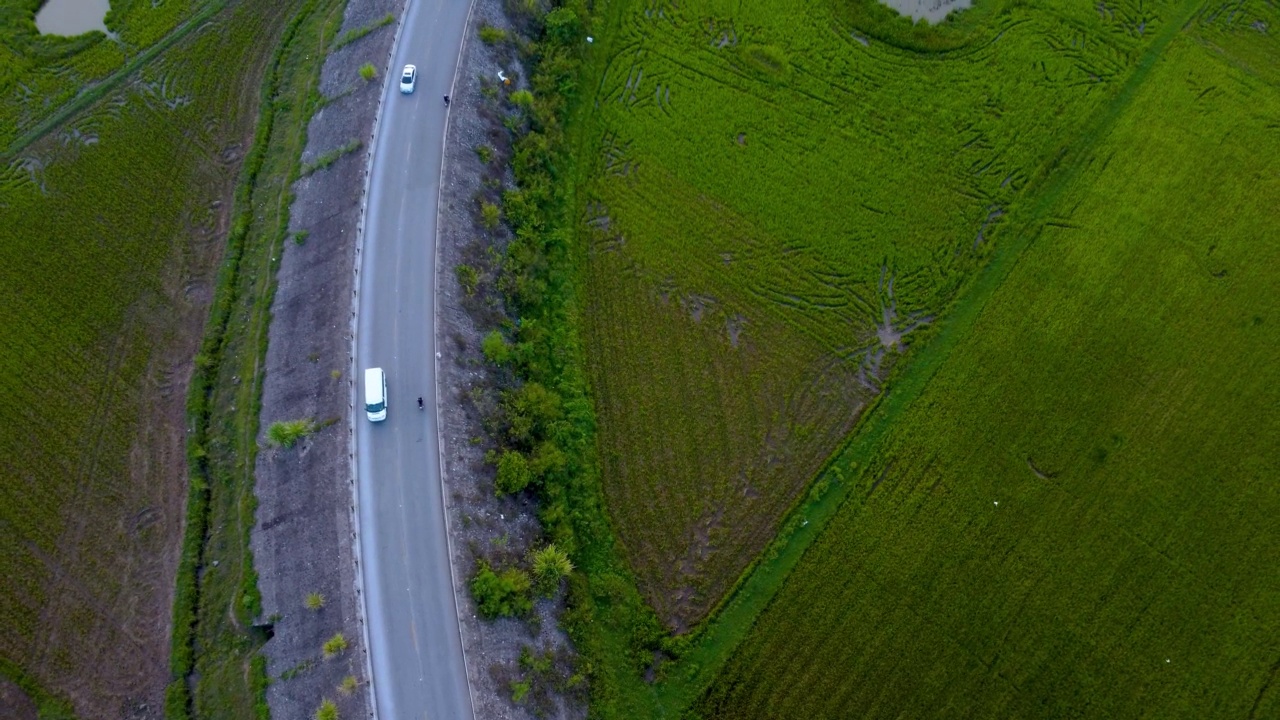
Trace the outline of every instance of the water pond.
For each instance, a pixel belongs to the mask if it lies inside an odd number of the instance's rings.
[[[940,22],[952,11],[971,7],[972,0],[881,0],[884,4],[917,21],[923,19],[933,24]]]
[[[109,0],[48,0],[37,13],[35,19],[37,27],[42,34],[74,36],[96,30],[109,34],[104,22],[105,16],[109,8]]]

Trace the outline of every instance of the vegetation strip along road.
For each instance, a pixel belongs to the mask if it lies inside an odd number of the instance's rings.
[[[185,717],[189,706],[196,718],[233,708],[236,717],[268,717],[265,663],[256,650],[267,637],[253,628],[261,609],[249,541],[257,503],[253,493],[262,375],[276,275],[288,230],[292,183],[300,177],[307,123],[324,102],[318,91],[319,75],[329,45],[340,27],[345,0],[308,0],[301,2],[283,31],[264,77],[259,122],[236,195],[228,247],[190,397],[193,429],[187,449],[195,474],[175,612],[173,680],[166,706],[169,719]],[[192,671],[200,678],[192,697],[186,699]]]

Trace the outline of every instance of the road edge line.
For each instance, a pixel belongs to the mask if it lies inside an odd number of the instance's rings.
[[[384,64],[383,80],[369,140],[354,249],[353,266],[353,281],[349,335],[350,340],[348,450],[350,462],[351,493],[350,514],[353,533],[352,543],[355,561],[354,579],[362,638],[364,646],[364,667],[367,679],[369,719],[375,720],[379,718],[364,585],[360,519],[360,507],[356,433],[357,413],[355,409],[358,394],[357,351],[357,337],[360,301],[360,283],[372,165],[376,157],[378,132],[380,128],[382,111],[390,88],[391,68],[413,0],[404,0],[393,40]]]
[[[441,380],[439,371],[442,357],[440,349],[439,320],[441,221],[443,214],[443,194],[448,144],[451,127],[451,108],[446,104],[445,131],[442,136],[440,166],[438,176],[436,230],[433,257],[434,291],[432,295],[433,342],[436,349],[435,366],[435,406],[439,471],[439,480],[446,534],[455,618],[455,625],[462,653],[472,720],[476,718],[476,704],[475,691],[471,679],[472,670],[464,637],[461,628],[462,621],[459,611],[457,571],[454,566],[454,546],[450,521],[449,498],[445,481],[446,466],[445,457],[445,442],[441,412]],[[475,0],[469,0],[467,16],[464,22],[462,37],[449,90],[451,96],[455,95],[456,85],[470,37],[469,31],[476,4]]]

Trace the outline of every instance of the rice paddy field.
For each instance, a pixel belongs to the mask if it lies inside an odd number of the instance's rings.
[[[295,3],[114,2],[106,23],[118,38],[94,34],[64,41],[36,36],[31,18],[39,2],[3,0],[0,4],[0,219],[0,368],[0,577],[0,716],[14,709],[3,701],[25,694],[48,717],[155,717],[164,705],[177,568],[188,479],[186,390],[224,249],[232,190],[253,134],[263,68]],[[227,627],[202,629],[200,652],[234,658],[236,683],[247,684],[243,610],[223,605],[206,611]],[[247,690],[232,690],[204,700],[232,716],[248,717]],[[219,557],[233,587],[240,587],[241,555],[237,549]],[[218,572],[205,572],[203,582],[214,587]],[[215,675],[213,663],[205,667],[205,682]],[[215,537],[227,521],[215,517]]]
[[[860,417],[917,347],[924,347],[993,252],[996,238],[1039,194],[1095,114],[1106,112],[1161,35],[1190,16],[1192,6],[1176,2],[1026,3],[987,0],[935,27],[911,24],[879,4],[861,1],[757,2],[647,0],[610,3],[600,10],[577,118],[584,345],[599,418],[599,455],[608,512],[642,593],[669,629],[679,632],[700,626],[736,585],[814,478],[845,442]]]
[[[1147,66],[1088,127],[1097,133],[1075,145],[1072,165],[1059,171],[991,237],[1000,257],[965,297],[938,337],[905,372],[900,409],[875,442],[855,443],[837,463],[848,473],[845,501],[686,718],[950,717],[954,718],[1268,718],[1280,716],[1280,577],[1272,570],[1280,559],[1280,452],[1279,269],[1276,210],[1280,205],[1280,47],[1280,14],[1272,3],[1197,6],[1193,21],[1176,24]]]

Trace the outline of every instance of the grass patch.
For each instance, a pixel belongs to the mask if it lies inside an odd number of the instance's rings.
[[[487,45],[496,45],[506,41],[508,36],[506,31],[488,24],[482,24],[479,29],[478,34],[481,41]]]
[[[337,633],[323,644],[322,648],[322,652],[325,659],[331,659],[343,653],[348,647],[348,643],[345,637],[342,633]]]
[[[395,16],[389,13],[384,16],[364,26],[350,30],[344,33],[335,41],[330,49],[330,53],[336,51],[364,37],[373,31],[391,24],[395,22]]]
[[[339,716],[338,708],[332,700],[324,699],[314,715],[315,720],[338,720]]]
[[[308,176],[318,171],[325,170],[344,156],[360,149],[364,144],[359,140],[352,140],[344,145],[321,154],[311,163],[307,163],[302,166],[301,176]]]
[[[311,419],[298,419],[300,420],[278,421],[270,426],[267,431],[268,442],[273,446],[291,448],[298,441],[314,433],[318,427]]]

